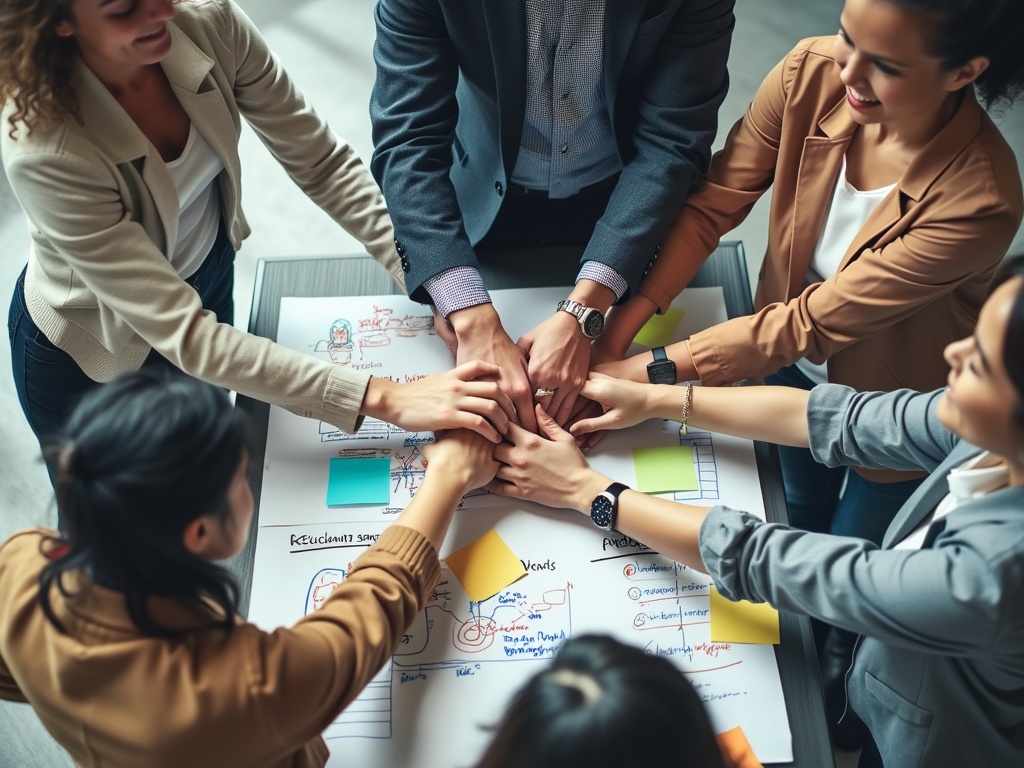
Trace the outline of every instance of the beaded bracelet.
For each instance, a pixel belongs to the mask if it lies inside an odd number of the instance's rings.
[[[690,417],[690,413],[692,398],[692,383],[687,383],[683,406],[680,418],[680,434],[684,435],[688,434],[688,421]]]

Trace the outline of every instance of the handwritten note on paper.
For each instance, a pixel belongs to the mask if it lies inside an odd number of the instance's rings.
[[[328,507],[351,505],[386,504],[390,501],[390,458],[331,458],[330,463],[326,503]]]
[[[676,331],[685,315],[685,310],[670,306],[663,315],[656,314],[639,330],[634,339],[638,343],[650,347],[665,346],[673,342]]]
[[[716,642],[723,642],[757,644],[780,644],[779,613],[767,603],[754,603],[746,601],[731,601],[722,596],[713,586],[710,591],[711,641]]]
[[[632,451],[637,481],[637,490],[647,493],[666,493],[676,491],[691,491],[699,488],[694,464],[692,446],[686,445],[636,449]]]
[[[475,602],[481,602],[490,598],[503,589],[526,575],[526,571],[522,563],[497,533],[493,529],[471,543],[448,555],[445,560],[449,568],[459,581],[469,598]]]

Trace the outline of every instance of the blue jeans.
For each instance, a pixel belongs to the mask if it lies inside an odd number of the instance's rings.
[[[889,525],[901,507],[923,480],[918,479],[889,483],[871,481],[846,468],[829,468],[817,462],[808,449],[779,446],[779,453],[791,526],[807,530],[861,538],[880,544]],[[794,365],[765,378],[765,384],[790,386],[810,390],[813,383]]]
[[[25,269],[15,285],[9,312],[8,326],[12,357],[12,369],[18,398],[29,424],[42,446],[47,436],[63,426],[74,407],[84,394],[100,385],[85,374],[70,355],[57,347],[39,330],[27,312],[24,291]],[[199,270],[186,281],[199,293],[205,308],[214,312],[220,322],[233,323],[233,268],[235,252],[222,225],[214,245]],[[153,349],[142,365],[172,365]]]

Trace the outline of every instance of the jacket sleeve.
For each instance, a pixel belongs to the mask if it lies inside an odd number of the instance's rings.
[[[357,560],[347,578],[337,586],[323,606],[291,627],[267,634],[248,624],[240,629],[249,633],[251,661],[251,694],[263,727],[283,746],[302,744],[320,734],[377,674],[394,651],[441,576],[437,553],[426,538],[410,528],[392,526]]]
[[[702,558],[721,593],[729,599],[765,602],[780,610],[815,617],[833,625],[902,647],[955,656],[973,656],[987,652],[1016,653],[1024,636],[1019,605],[1024,593],[1019,560],[1022,543],[1021,527],[1011,530],[980,521],[940,535],[932,548],[920,550],[881,549],[866,540],[806,532],[760,521],[756,517],[719,506],[714,508],[705,519],[699,535]]]
[[[810,449],[815,460],[829,467],[854,466],[877,469],[885,468],[912,471],[933,471],[943,462],[959,442],[959,438],[941,423],[937,415],[937,408],[944,391],[920,393],[904,389],[891,392],[857,392],[849,387],[836,384],[821,384],[811,390],[807,408]]]
[[[637,290],[657,305],[660,312],[664,312],[678,294],[687,286],[702,264],[718,246],[721,237],[744,220],[755,203],[773,184],[778,157],[787,94],[810,41],[805,41],[769,72],[742,118],[730,130],[723,148],[713,157],[707,176],[696,185],[672,223],[653,267]]]
[[[335,135],[298,90],[249,18],[232,2],[222,2],[221,35],[235,61],[234,99],[240,112],[297,185],[351,235],[364,244],[368,253],[382,265],[401,288],[405,290],[405,277],[395,245],[391,220],[382,195],[368,170],[347,142]]]
[[[682,3],[641,80],[636,119],[629,141],[634,154],[626,159],[619,179],[582,258],[604,263],[625,277],[628,287],[624,299],[634,292],[660,243],[694,183],[707,171],[712,145],[718,126],[718,110],[728,90],[727,62],[734,21],[733,0],[687,0]]]

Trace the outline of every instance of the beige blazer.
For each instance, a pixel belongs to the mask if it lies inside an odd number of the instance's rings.
[[[942,355],[945,344],[971,334],[994,270],[1013,240],[1024,210],[1020,178],[1012,152],[969,88],[952,119],[915,159],[850,244],[837,274],[821,283],[805,287],[805,275],[828,209],[844,156],[857,127],[849,115],[832,52],[834,37],[803,40],[767,77],[743,117],[730,131],[725,148],[714,157],[707,178],[692,192],[665,241],[659,258],[639,290],[664,310],[717,245],[721,236],[743,220],[757,199],[773,185],[767,250],[759,278],[754,315],[731,320],[690,337],[689,348],[702,382],[714,385],[765,376],[804,357],[816,363],[827,361],[829,380],[863,390],[892,390],[905,387],[926,392],[944,385],[947,368]]]
[[[19,533],[0,546],[0,699],[30,703],[54,738],[82,768],[105,766],[160,768],[226,768],[320,768],[329,754],[320,734],[365,687],[392,654],[437,583],[441,570],[436,551],[426,538],[408,527],[392,526],[353,565],[348,576],[318,610],[290,627],[267,631],[241,621],[230,635],[209,626],[216,618],[209,608],[164,598],[151,598],[150,609],[162,624],[192,631],[181,642],[142,636],[128,618],[123,595],[78,578],[65,580],[70,594],[50,593],[56,615],[68,631],[61,633],[45,618],[37,602],[38,576],[46,561],[44,539],[55,532],[36,530]]]
[[[179,208],[175,187],[158,152],[92,72],[79,60],[72,81],[81,105],[82,119],[8,135],[9,104],[4,112],[0,149],[11,185],[30,222],[32,245],[25,285],[26,301],[33,321],[55,345],[69,353],[89,377],[101,382],[140,366],[152,348],[190,375],[309,417],[324,419],[350,433],[359,427],[358,413],[369,377],[283,348],[218,322],[202,305],[196,292],[178,276],[168,260],[177,236]],[[218,180],[224,219],[235,249],[250,232],[241,208],[241,175],[238,146],[243,116],[299,187],[366,247],[404,289],[404,282],[388,213],[376,184],[351,147],[332,133],[301,95],[244,12],[228,0],[199,0],[178,5],[170,28],[173,44],[162,66],[182,106],[225,166]]]

